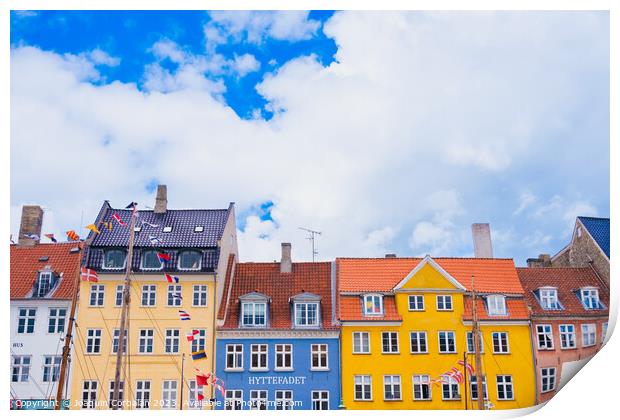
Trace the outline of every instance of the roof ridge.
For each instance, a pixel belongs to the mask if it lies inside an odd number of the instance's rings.
[[[582,219],[591,219],[606,220],[610,220],[610,217],[592,216],[577,216],[577,218]]]
[[[336,260],[379,260],[383,261],[400,260],[405,260],[424,259],[424,257],[365,257],[337,257]],[[440,259],[461,260],[467,260],[496,261],[494,260],[503,261],[507,261],[514,260],[514,258],[507,257],[497,258],[491,258],[469,257],[458,257],[436,256],[429,256],[434,260]]]
[[[166,212],[175,211],[217,211],[228,212],[229,210],[227,207],[226,209],[220,208],[210,208],[206,209],[188,208],[182,208],[178,209],[174,208],[176,209],[167,209]],[[110,207],[110,210],[121,211],[132,211],[131,209]],[[154,210],[145,209],[141,209],[136,211],[139,213],[140,212],[154,212]],[[164,214],[166,213],[161,213]]]

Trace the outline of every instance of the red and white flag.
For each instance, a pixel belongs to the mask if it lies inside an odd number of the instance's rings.
[[[81,280],[84,281],[94,282],[98,282],[98,276],[97,274],[94,270],[86,268],[81,268]]]
[[[187,333],[187,341],[190,342],[194,341],[197,335],[198,337],[199,333],[199,330],[194,329],[190,331],[192,332]]]
[[[469,363],[468,363],[463,360],[458,360],[457,362],[460,366],[464,366],[471,377],[472,376],[474,375],[474,370],[473,366]]]
[[[121,218],[118,214],[118,213],[114,212],[111,217],[122,226],[127,226],[127,225]]]

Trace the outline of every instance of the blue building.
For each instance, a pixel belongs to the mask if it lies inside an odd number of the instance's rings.
[[[291,263],[291,244],[282,244],[282,258],[280,263],[239,263],[229,268],[218,316],[218,328],[216,338],[216,374],[224,383],[225,395],[217,394],[216,408],[229,410],[248,409],[314,409],[318,410],[337,409],[340,401],[340,360],[339,329],[335,319],[335,286],[332,274],[332,265],[328,262],[306,263]]]

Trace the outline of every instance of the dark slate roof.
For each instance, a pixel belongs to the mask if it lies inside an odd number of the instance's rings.
[[[161,241],[156,248],[213,248],[218,246],[218,242],[221,238],[228,218],[231,207],[227,209],[173,210],[168,210],[162,214],[157,214],[150,210],[139,210],[136,226],[141,227],[140,231],[135,233],[135,247],[154,247],[149,240],[150,235],[157,236]],[[112,214],[117,213],[123,221],[129,225],[132,210],[124,209],[113,209],[106,200],[95,223],[99,226],[100,234],[90,233],[87,239],[92,247],[128,247],[129,233],[129,227],[123,227],[112,219]],[[111,221],[113,222],[113,230],[104,229],[100,224]],[[168,233],[163,233],[163,227],[172,227],[172,231]],[[194,232],[196,226],[203,226],[203,232]],[[140,222],[145,222],[159,226],[154,228]]]
[[[608,258],[610,258],[610,219],[608,218],[589,217],[579,216],[578,218]]]
[[[151,273],[178,272],[177,266],[178,262],[178,257],[181,250],[171,249],[161,250],[170,256],[170,260],[164,263],[163,268],[158,270],[148,269],[144,270],[140,268],[140,260],[144,251],[154,249],[158,250],[161,248],[155,247],[147,248],[134,248],[132,259],[132,272]],[[119,269],[105,269],[102,267],[104,252],[105,248],[97,248],[91,246],[87,253],[86,262],[83,264],[89,268],[95,269],[98,272],[124,272],[125,268]],[[202,260],[201,269],[196,272],[214,272],[217,266],[219,259],[219,248],[209,248],[211,249],[198,250],[202,255]],[[193,271],[182,271],[186,274],[191,274]]]

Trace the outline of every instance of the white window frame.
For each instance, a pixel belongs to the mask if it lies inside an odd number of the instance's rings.
[[[294,302],[294,323],[296,327],[318,327],[320,324],[320,306],[319,302]],[[311,314],[310,307],[315,307],[314,315],[314,322],[311,322],[309,314]],[[304,315],[303,317],[299,317],[300,313]]]
[[[89,307],[103,307],[105,304],[105,285],[101,284],[91,284],[90,286],[89,303]]]
[[[548,287],[544,287],[539,289],[539,296],[540,302],[542,309],[547,310],[557,310],[561,308],[558,298],[558,293],[556,288]]]
[[[442,312],[454,311],[453,310],[453,299],[452,295],[437,295],[436,298],[436,310]],[[440,304],[441,301],[441,306]]]
[[[457,352],[456,336],[455,331],[438,331],[438,345],[439,353],[444,354],[452,354]],[[442,334],[445,335],[445,339],[446,349],[442,351]],[[453,349],[450,351],[449,340],[450,335],[453,343]]]
[[[353,344],[352,353],[355,354],[371,354],[370,343],[370,332],[366,331],[353,331],[352,334],[352,340]],[[368,351],[364,351],[364,345],[365,343]],[[356,345],[358,345],[358,351],[356,351]],[[366,341],[364,343],[364,336]]]
[[[492,342],[493,354],[510,354],[510,348],[509,337],[508,332],[502,331],[496,331],[492,333]],[[504,335],[505,339],[505,348],[501,339]],[[496,350],[496,338],[498,345]]]
[[[189,388],[188,401],[188,409],[202,409],[203,405],[203,401],[198,399],[198,395],[201,394],[204,396],[204,387],[201,385],[197,385],[197,381],[195,379],[191,379],[188,384]]]
[[[262,343],[252,343],[250,346],[250,371],[268,371],[269,362],[268,361],[269,357],[268,344]],[[256,358],[257,364],[254,364]]]
[[[604,343],[607,334],[608,326],[608,322],[604,322],[601,326],[601,343]]]
[[[470,375],[469,378],[469,384],[470,398],[472,401],[476,401],[477,399],[478,394],[477,377],[476,375]],[[486,375],[482,375],[483,393],[483,400],[486,401],[488,400],[488,388],[487,384]],[[474,398],[474,385],[477,388],[475,389],[476,395]]]
[[[150,380],[136,380],[135,396],[136,402],[135,409],[150,409],[150,404],[152,388],[152,384]]]
[[[206,337],[206,329],[202,328],[195,328],[192,330],[196,330],[198,331],[198,335],[193,337],[195,338],[191,342],[191,351],[192,353],[197,352],[202,350],[206,350],[206,344],[207,346]]]
[[[293,353],[293,344],[283,343],[276,343],[275,346],[275,364],[274,371],[290,371],[294,370]],[[284,363],[288,354],[290,357],[290,366],[285,366]],[[278,360],[278,356],[280,356],[283,365],[279,366]]]
[[[226,364],[225,371],[243,371],[244,356],[243,358],[244,348],[244,344],[226,344]],[[228,361],[232,360],[232,365]],[[232,355],[232,359],[230,357]]]
[[[29,383],[30,372],[32,364],[32,355],[12,355],[11,374],[11,383]]]
[[[202,268],[202,254],[200,251],[192,250],[187,250],[179,253],[177,261],[177,267],[179,271],[200,271]],[[198,263],[199,261],[199,263],[197,268],[187,268],[181,267],[181,263],[182,255],[186,253],[195,253],[199,255]]]
[[[105,250],[103,253],[102,264],[102,268],[105,269],[116,269],[120,270],[126,268],[127,260],[127,252],[123,250],[119,249],[108,249],[110,250]],[[119,252],[123,253],[124,257],[123,261],[123,265],[119,267],[113,266],[106,266],[106,254],[110,253],[111,252]]]
[[[487,304],[487,308],[489,316],[506,316],[507,312],[506,299],[504,295],[493,294],[495,295],[488,295],[486,298]]]
[[[157,304],[157,285],[153,284],[146,284],[141,286],[141,307],[155,307]]]
[[[291,390],[275,390],[275,410],[293,410],[294,406],[293,391]]]
[[[329,391],[325,390],[311,390],[311,396],[312,410],[329,410]]]
[[[426,374],[413,374],[412,377],[412,395],[413,401],[432,401],[432,388],[430,380],[430,375]],[[428,396],[427,398],[424,398],[424,388],[426,388]],[[416,390],[417,390],[421,398],[416,398]]]
[[[116,286],[115,301],[115,307],[122,307],[123,303],[124,284],[120,284]],[[120,304],[119,301],[119,297],[120,299]]]
[[[384,313],[383,296],[379,294],[368,294],[363,296],[363,307],[364,315],[369,316],[382,316]],[[378,299],[379,307],[379,311],[377,312],[374,311],[375,305],[374,299]],[[372,304],[369,311],[368,302]]]
[[[178,354],[180,347],[180,329],[165,329],[164,352],[166,354]],[[176,351],[174,350],[176,346]]]
[[[138,354],[152,354],[154,351],[154,330],[146,328],[146,329],[139,329],[138,350]],[[149,345],[150,347],[150,351],[148,351]]]
[[[120,329],[113,329],[112,332],[111,354],[117,354],[117,351],[115,349],[116,346],[118,349],[118,343],[120,336]],[[125,330],[125,333],[123,343],[123,349],[122,353],[126,355],[127,349],[127,345],[128,337],[127,330]]]
[[[177,293],[182,295],[182,285],[178,284],[169,284],[167,290],[167,307],[180,307],[182,303],[182,299],[172,296]]]
[[[410,354],[428,354],[428,336],[426,331],[410,331]],[[416,344],[419,351],[414,351],[413,346],[414,341]],[[421,345],[422,343],[425,351],[421,351],[420,348],[422,347]],[[415,339],[413,338],[415,333]]]
[[[582,338],[582,347],[590,347],[596,345],[597,341],[596,338],[596,324],[581,324]],[[586,337],[591,337],[593,338],[592,342],[590,339],[586,340]]]
[[[384,375],[383,379],[384,401],[402,401],[402,392],[401,375]],[[393,396],[392,398],[388,398],[388,388]]]
[[[101,340],[101,335],[102,329],[87,329],[86,343],[85,354],[101,354],[101,349],[102,345]],[[98,347],[98,351],[94,351],[96,347]]]
[[[58,307],[49,308],[48,315],[48,325],[47,334],[54,334],[63,333],[65,330],[65,326],[67,314],[67,308]],[[59,314],[64,311],[64,315]],[[50,332],[50,326],[53,329]]]
[[[563,349],[575,349],[577,346],[576,333],[575,324],[559,324],[560,348]],[[572,345],[564,345],[564,342],[568,343],[572,343]]]
[[[536,331],[537,345],[537,350],[554,350],[554,344],[553,329],[551,324],[537,324],[535,327]]]
[[[82,380],[82,390],[81,409],[95,409],[97,404],[97,397],[99,389],[98,381],[94,380]]]
[[[399,335],[397,331],[382,331],[381,336],[381,344],[382,354],[400,354],[399,339]],[[386,340],[387,336],[387,341],[388,347],[387,352],[385,346]],[[395,351],[393,348],[395,343]]]
[[[204,284],[199,284],[197,285],[193,285],[192,302],[192,307],[208,307],[208,285]]]
[[[540,369],[541,385],[541,393],[544,393],[554,391],[556,387],[557,378],[556,373],[556,367],[544,367]]]
[[[250,405],[249,410],[267,410],[268,396],[268,391],[263,389],[264,390],[250,390],[250,397],[249,401]]]
[[[50,292],[52,288],[53,274],[51,271],[42,271],[38,274],[38,278],[36,283],[36,287],[33,294],[33,297],[37,297],[42,298],[46,296]],[[43,285],[44,277],[46,282],[46,289],[45,293],[41,293],[42,285]]]
[[[446,376],[441,384],[442,394],[442,400],[447,401],[457,401],[461,399],[460,384],[454,378],[450,376]]]
[[[354,401],[373,401],[372,386],[372,375],[354,375],[354,382],[353,380],[354,388]],[[359,385],[361,393],[361,398],[357,398],[357,388]],[[368,398],[366,398],[366,394],[368,394]]]
[[[235,411],[243,409],[243,390],[238,389],[234,389],[228,390],[228,388],[225,392],[224,409],[225,410]]]
[[[17,334],[34,334],[35,330],[36,322],[36,317],[37,309],[33,307],[19,307],[18,310]],[[30,327],[32,329],[29,331]]]
[[[160,270],[164,267],[164,263],[161,261],[157,255],[159,251],[153,250],[145,250],[140,257],[140,269],[144,271],[156,271]],[[145,259],[148,254],[155,254],[155,256],[159,263],[159,267],[145,267],[144,264]]]
[[[178,380],[163,380],[162,385],[162,400],[161,409],[176,409],[178,404]]]
[[[514,400],[514,384],[512,380],[512,375],[496,375],[497,395],[497,401],[510,401]],[[504,392],[504,398],[500,397],[500,389]],[[507,396],[509,390],[512,397],[508,398]]]
[[[597,288],[591,287],[585,287],[580,290],[581,299],[583,304],[586,309],[599,309],[602,307],[599,296],[599,292]]]
[[[312,371],[324,371],[329,370],[329,348],[328,344],[322,343],[315,343],[311,345],[310,366]],[[316,357],[316,361],[318,361],[318,365],[315,365],[315,355]]]
[[[425,308],[424,295],[409,295],[408,298],[408,310],[412,312],[425,311]]]
[[[267,323],[267,302],[242,302],[241,325],[244,327],[265,327]],[[261,315],[257,315],[257,308],[261,308],[264,310],[263,319],[263,323],[258,323],[257,318]],[[246,323],[246,315],[251,318],[251,322]]]
[[[476,353],[475,352],[474,350],[475,344],[473,340],[473,332],[471,331],[467,331],[466,334],[466,341],[467,353],[472,354]],[[479,337],[480,353],[484,353],[484,343],[482,331],[479,331]],[[471,347],[470,345],[471,342]]]
[[[62,356],[54,355],[43,355],[42,374],[42,382],[47,383],[54,382],[58,382],[60,372],[60,368],[62,360]]]
[[[115,380],[110,380],[109,383],[109,391],[108,408],[111,409],[113,408],[114,394],[114,388]],[[124,381],[120,381],[119,384],[119,397],[117,401],[121,401],[121,404],[115,404],[121,407],[122,402],[124,399]]]

